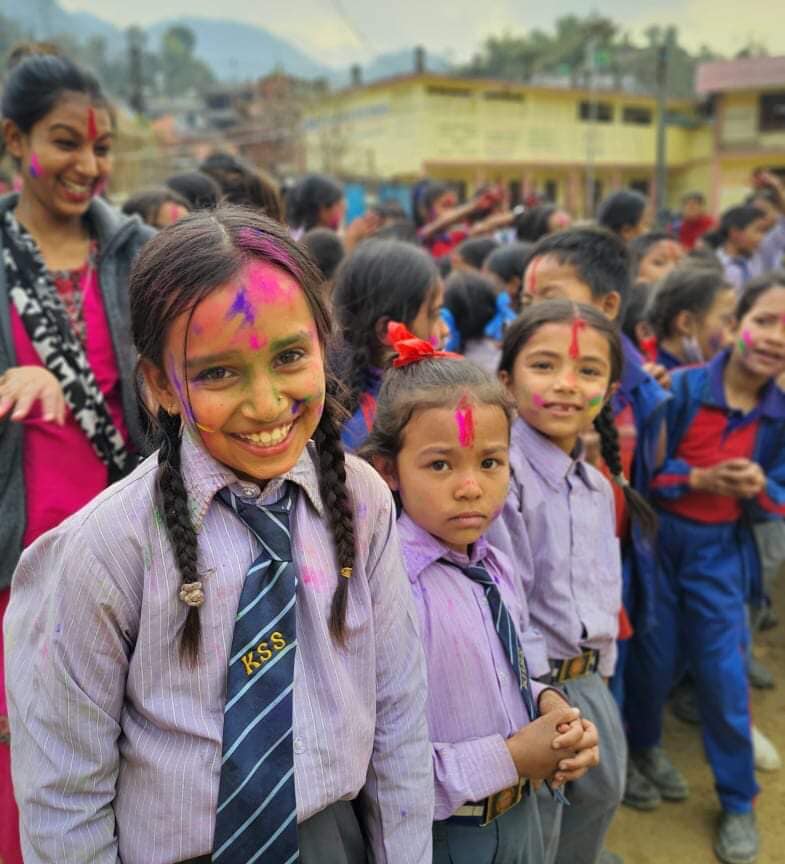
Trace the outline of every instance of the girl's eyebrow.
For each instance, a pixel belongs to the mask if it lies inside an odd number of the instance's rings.
[[[212,354],[192,357],[186,360],[186,369],[191,369],[199,366],[212,364],[217,362],[221,362],[238,355],[238,351],[229,351]]]
[[[303,330],[291,336],[285,337],[275,340],[270,343],[270,349],[273,353],[283,349],[302,342],[304,340],[311,344],[312,340],[311,334]]]

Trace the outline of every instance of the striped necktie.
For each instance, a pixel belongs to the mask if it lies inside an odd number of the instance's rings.
[[[517,673],[520,691],[530,722],[537,718],[538,712],[531,686],[531,681],[524,653],[519,642],[513,619],[503,602],[498,586],[481,561],[473,565],[460,565],[446,559],[441,559],[443,563],[457,567],[469,578],[483,587],[495,628],[505,653],[513,669]],[[569,803],[561,789],[552,787],[549,782],[545,781],[546,786],[555,800],[569,807]]]
[[[258,539],[262,550],[246,574],[236,616],[228,669],[223,735],[222,760],[212,861],[230,864],[289,864],[299,858],[297,833],[293,745],[293,690],[296,641],[296,568],[293,564],[289,523],[297,488],[286,482],[283,496],[273,504],[264,506],[242,502],[226,488],[217,493],[220,500],[233,510]]]
[[[524,654],[518,639],[514,622],[502,600],[500,590],[482,562],[472,565],[458,565],[453,562],[445,562],[460,568],[471,580],[482,586],[489,606],[495,629],[500,639],[505,653],[513,669],[517,674],[522,698],[530,720],[536,719],[537,713],[527,666]]]

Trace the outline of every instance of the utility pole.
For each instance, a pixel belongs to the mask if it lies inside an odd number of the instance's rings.
[[[143,114],[145,110],[143,63],[143,54],[144,34],[139,27],[132,27],[127,30],[129,74],[129,103],[137,114]]]
[[[586,63],[588,75],[589,110],[586,129],[586,155],[585,176],[584,215],[588,218],[593,218],[595,206],[595,158],[597,106],[595,83],[596,38],[592,37],[587,41],[586,52]]]
[[[667,204],[667,115],[668,73],[671,45],[671,37],[667,32],[657,50],[656,76],[657,90],[656,166],[655,181],[655,219],[658,226],[662,226],[665,221],[664,217]]]

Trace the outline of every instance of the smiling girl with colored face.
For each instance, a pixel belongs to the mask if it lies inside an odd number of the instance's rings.
[[[321,275],[283,227],[249,209],[228,207],[186,217],[154,237],[137,260],[129,289],[133,328],[150,415],[160,430],[160,449],[132,474],[36,545],[18,570],[5,632],[13,637],[7,665],[15,758],[23,766],[16,787],[30,860],[75,860],[89,844],[93,862],[247,861],[257,859],[304,862],[385,860],[430,863],[433,793],[424,710],[425,678],[411,600],[401,562],[391,495],[373,469],[341,450],[333,381],[323,355],[332,326],[321,293]],[[80,798],[79,816],[59,832],[60,794],[40,796],[43,775]],[[41,646],[57,642],[56,660],[48,662]],[[364,834],[350,802],[354,798],[364,815]],[[48,831],[36,830],[43,812]]]

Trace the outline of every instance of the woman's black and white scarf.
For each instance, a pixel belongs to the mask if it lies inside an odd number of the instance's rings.
[[[100,459],[107,465],[111,476],[116,477],[126,473],[131,464],[130,456],[121,435],[115,427],[82,345],[72,330],[65,308],[35,241],[8,209],[1,224],[3,265],[10,298],[42,363],[61,385],[66,403]]]

